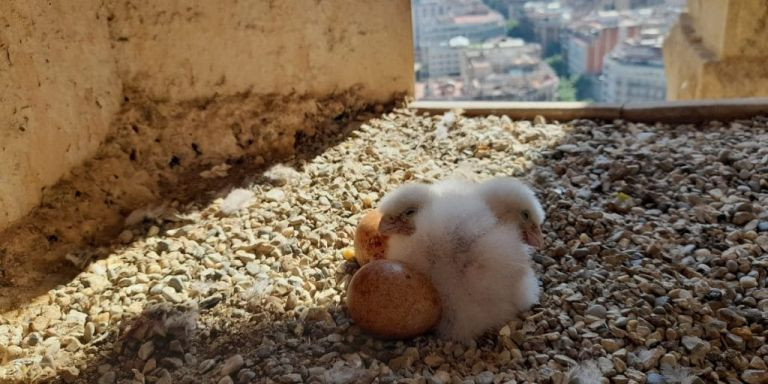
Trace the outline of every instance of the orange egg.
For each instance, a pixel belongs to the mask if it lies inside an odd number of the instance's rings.
[[[384,339],[405,339],[415,337],[432,329],[439,321],[441,314],[441,305],[439,295],[429,278],[403,263],[390,260],[373,260],[358,270],[353,277],[348,287],[347,296],[347,307],[350,318],[365,332]]]
[[[378,227],[382,214],[377,210],[372,210],[362,217],[357,227],[354,242],[355,257],[359,265],[364,265],[372,260],[385,259],[387,237],[382,235],[378,231]]]

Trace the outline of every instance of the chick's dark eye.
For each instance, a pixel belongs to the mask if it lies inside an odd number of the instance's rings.
[[[523,211],[523,215],[524,219],[527,219],[525,220],[529,219],[529,213],[527,211]]]
[[[407,210],[404,213],[405,216],[411,216],[415,214],[416,213],[416,209],[415,208],[411,208]]]

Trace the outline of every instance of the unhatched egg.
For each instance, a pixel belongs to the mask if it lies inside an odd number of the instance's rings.
[[[433,328],[441,317],[441,306],[438,293],[428,277],[416,271],[404,263],[390,260],[374,260],[359,269],[353,277],[348,287],[347,302],[349,316],[363,331],[385,339],[403,339],[415,337]]]
[[[385,259],[386,245],[387,237],[382,235],[378,232],[378,227],[382,214],[377,210],[370,211],[362,218],[357,227],[354,241],[355,257],[357,261],[361,266],[373,260],[381,259]]]

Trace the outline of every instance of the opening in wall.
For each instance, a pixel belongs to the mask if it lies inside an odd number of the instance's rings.
[[[549,102],[554,101],[577,101],[607,103],[656,102],[667,100],[667,82],[662,48],[666,36],[687,7],[686,0],[570,0],[548,1],[498,0],[412,0],[413,37],[415,64],[415,96],[417,100],[443,101],[488,100]]]

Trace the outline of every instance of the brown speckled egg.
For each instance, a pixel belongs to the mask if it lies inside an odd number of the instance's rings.
[[[382,235],[378,231],[378,227],[382,214],[377,210],[372,210],[367,213],[360,221],[357,227],[354,240],[355,258],[360,266],[362,266],[371,261],[385,258],[387,237]]]
[[[415,337],[432,329],[439,321],[441,314],[441,305],[439,295],[429,278],[403,263],[390,260],[375,260],[368,263],[357,271],[349,284],[347,294],[347,305],[350,318],[365,332],[384,339],[405,339]]]

